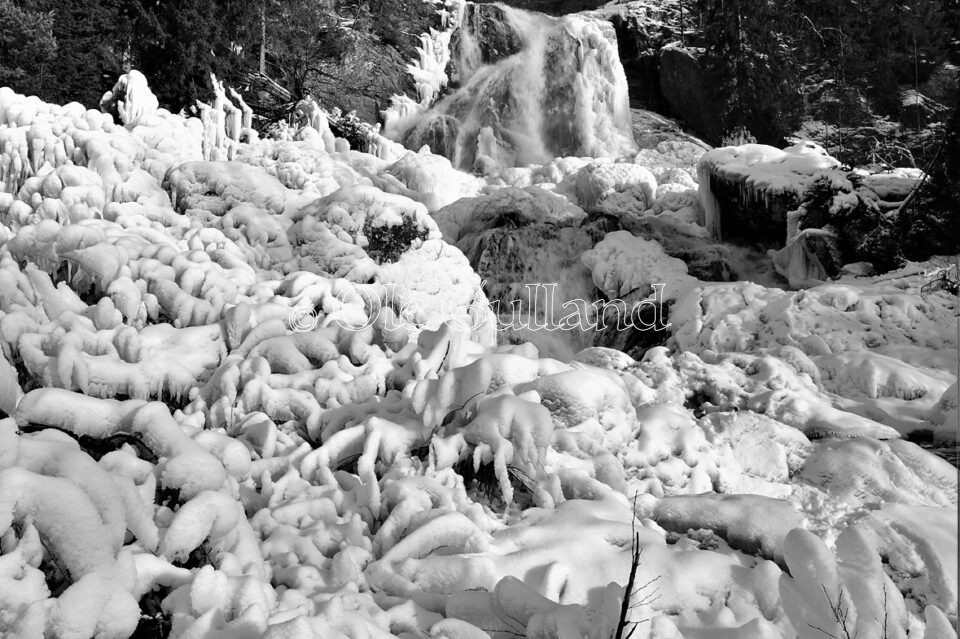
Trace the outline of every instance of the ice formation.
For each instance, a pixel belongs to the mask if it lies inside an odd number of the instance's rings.
[[[459,20],[442,33],[424,34],[421,60],[410,69],[417,82],[420,104],[399,97],[385,115],[385,135],[415,150],[427,144],[434,153],[448,157],[456,168],[494,174],[507,167],[541,164],[556,156],[623,157],[636,151],[630,120],[626,80],[616,47],[616,39],[611,24],[581,15],[554,18],[502,6],[509,27],[523,41],[519,53],[481,65],[470,47],[473,40],[470,23]],[[444,70],[451,55],[449,44],[452,31],[460,35],[461,85],[434,102],[434,98],[448,80]]]
[[[842,219],[845,213],[865,208],[879,217],[900,206],[923,175],[920,169],[898,169],[871,174],[866,171],[846,168],[817,144],[807,141],[782,149],[756,144],[718,148],[703,154],[697,165],[702,222],[714,237],[754,236],[779,247],[786,246],[778,257],[778,270],[795,285],[826,279],[818,259],[805,248],[804,225],[808,234],[816,230],[824,240],[836,244],[832,230],[816,228],[826,223],[823,219],[806,219],[828,216]],[[807,189],[818,183],[829,192],[822,206],[827,210],[808,210],[809,203],[804,201]],[[854,231],[857,243],[865,231]],[[857,259],[869,259],[865,253]]]
[[[599,225],[595,241],[583,228],[601,217],[628,226],[652,218],[695,242],[704,235],[690,218],[696,175],[691,147],[667,142],[618,162],[566,157],[481,178],[461,173],[439,155],[404,151],[385,142],[371,155],[334,138],[320,107],[305,101],[296,124],[265,140],[244,133],[244,105],[220,87],[202,120],[159,110],[141,75],[130,72],[103,102],[108,113],[48,104],[0,88],[0,457],[0,636],[127,637],[162,624],[172,639],[234,637],[362,639],[610,638],[622,621],[645,639],[720,637],[954,637],[957,618],[957,469],[900,436],[932,428],[942,440],[954,437],[957,412],[955,301],[943,290],[922,296],[923,267],[789,291],[743,282],[700,282],[656,241]],[[497,344],[495,319],[475,267],[478,235],[528,245],[542,276],[568,273],[584,296],[644,301],[663,280],[672,328],[636,358],[596,344],[569,356],[550,358],[530,342]],[[562,22],[585,47],[584,65],[610,44],[593,22]],[[633,592],[625,592],[635,551],[640,553]]]

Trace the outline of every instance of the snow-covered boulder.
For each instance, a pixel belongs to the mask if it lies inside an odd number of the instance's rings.
[[[660,245],[655,241],[637,237],[626,231],[617,231],[608,234],[590,250],[582,254],[581,261],[591,270],[594,283],[610,300],[625,299],[631,295],[640,300],[658,292],[662,301],[676,299],[696,284],[697,280],[687,274],[686,266],[681,260],[667,256]]]
[[[829,156],[823,148],[806,141],[782,150],[770,146],[755,144],[718,148],[703,154],[698,165],[700,202],[704,212],[703,223],[715,237],[750,237],[768,241],[783,243],[787,236],[787,213],[795,209],[804,190],[820,173],[828,172],[842,183],[845,179],[844,174],[836,170],[840,165],[839,161]]]
[[[100,109],[105,112],[117,115],[120,122],[128,128],[132,128],[151,115],[159,108],[158,100],[149,87],[146,79],[141,72],[134,69],[120,76],[113,88],[102,96],[100,103]]]
[[[931,413],[929,420],[933,428],[934,441],[948,444],[960,441],[960,386],[957,381],[944,391]]]
[[[640,214],[653,206],[657,190],[657,181],[648,169],[636,164],[618,163],[591,163],[579,171],[575,178],[577,197],[582,207],[589,213],[603,213],[616,216],[629,212]]]

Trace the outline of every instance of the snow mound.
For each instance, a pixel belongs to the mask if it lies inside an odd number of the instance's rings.
[[[932,411],[929,420],[934,429],[934,440],[946,443],[960,442],[960,412],[958,408],[960,404],[960,383],[954,382],[941,396]]]
[[[891,503],[950,506],[955,505],[957,485],[956,469],[943,459],[925,454],[919,446],[902,440],[882,442],[865,439],[827,442],[815,448],[799,473],[799,478],[811,485],[825,490],[837,501],[858,507]]]
[[[458,243],[461,239],[476,236],[486,229],[504,226],[544,223],[560,226],[576,226],[586,218],[585,212],[565,198],[537,187],[505,187],[475,198],[464,198],[438,211],[434,216],[445,240],[453,244]]]
[[[575,176],[577,197],[582,207],[589,213],[603,213],[617,215],[630,211],[639,214],[652,207],[657,189],[656,179],[649,170],[637,164],[615,163],[595,163],[581,169]]]
[[[697,280],[687,274],[685,263],[681,260],[667,256],[658,242],[634,236],[627,231],[618,231],[608,234],[590,250],[584,253],[580,260],[592,271],[594,284],[612,300],[622,299],[632,294],[643,300],[660,289],[663,301],[675,299],[697,284]]]
[[[664,498],[657,503],[650,517],[666,529],[681,532],[697,528],[710,529],[728,541],[731,547],[774,560],[783,565],[785,539],[792,530],[806,528],[806,518],[787,502],[762,496],[725,494],[704,496],[687,495]]]
[[[309,101],[298,106],[295,122],[266,141],[251,134],[248,108],[218,83],[199,120],[158,109],[141,76],[131,71],[103,102],[114,115],[42,102],[0,88],[0,406],[0,507],[0,636],[128,637],[168,623],[171,637],[421,637],[441,639],[611,637],[624,609],[628,626],[649,637],[809,637],[842,633],[841,604],[850,631],[886,636],[947,636],[956,618],[956,471],[944,461],[897,436],[910,427],[945,428],[956,412],[954,301],[944,293],[920,294],[922,267],[792,293],[747,283],[699,284],[655,242],[618,231],[576,205],[578,184],[604,205],[624,194],[658,214],[687,220],[690,148],[661,145],[631,165],[564,157],[481,181],[428,154],[405,154],[371,135],[371,154],[350,149],[331,135],[325,113]],[[506,262],[534,248],[538,257],[515,272],[571,275],[568,292],[643,300],[664,282],[673,330],[634,358],[588,341],[555,360],[530,343],[499,343],[482,283],[467,258]],[[615,67],[607,31],[572,17],[560,42],[586,42],[584,68]],[[576,89],[594,101],[618,97],[614,85],[590,81]],[[805,151],[779,163],[796,170],[823,161]],[[480,239],[525,245],[516,251],[483,252]],[[632,559],[640,553],[632,591],[626,589]],[[583,143],[602,146],[615,130]]]

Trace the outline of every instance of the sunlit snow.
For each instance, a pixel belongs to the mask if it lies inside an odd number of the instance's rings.
[[[958,470],[903,436],[929,429],[939,441],[957,441],[957,299],[944,291],[920,292],[940,266],[932,262],[869,278],[847,277],[795,291],[746,281],[702,282],[656,241],[619,230],[572,250],[591,214],[619,220],[625,229],[654,220],[695,245],[721,230],[707,177],[748,174],[748,190],[799,189],[812,172],[835,169],[835,161],[816,150],[746,146],[700,154],[696,145],[674,141],[636,152],[622,125],[620,74],[596,22],[577,18],[550,25],[586,47],[574,93],[583,119],[596,101],[608,105],[566,150],[585,157],[552,159],[554,138],[540,138],[523,162],[480,162],[485,178],[455,170],[476,163],[409,150],[376,135],[367,154],[334,137],[316,104],[303,103],[297,123],[275,138],[257,139],[243,101],[220,86],[200,120],[160,110],[142,75],[128,73],[103,103],[119,117],[71,104],[59,107],[0,88],[0,390],[0,580],[0,636],[126,639],[137,628],[145,600],[157,602],[175,638],[422,638],[438,639],[614,637],[626,596],[626,620],[637,638],[718,637],[956,637]],[[553,335],[550,356],[532,343],[504,343],[490,293],[470,263],[484,252],[473,241],[489,229],[540,226],[502,251],[518,264],[486,264],[491,272],[525,272],[532,282],[564,282],[563,295],[641,303],[662,283],[671,327],[639,360],[592,342],[593,333]],[[428,46],[417,75],[425,103],[442,87]],[[634,544],[640,552],[634,592],[625,592]],[[433,111],[418,107],[415,120],[453,107],[442,101]],[[484,93],[482,75],[460,89]]]

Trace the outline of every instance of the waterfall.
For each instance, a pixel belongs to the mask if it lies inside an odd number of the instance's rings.
[[[482,52],[478,41],[474,34],[481,31],[477,20],[481,13],[474,11],[470,11],[465,18],[462,18],[457,33],[459,39],[458,54],[458,82],[463,84],[482,64]]]
[[[386,135],[415,150],[427,144],[434,153],[445,154],[459,169],[491,172],[504,167],[544,163],[554,156],[620,157],[634,152],[626,78],[619,59],[614,28],[607,22],[578,15],[556,18],[504,6],[469,5],[470,10],[457,27],[456,44],[449,58],[456,60],[450,91],[430,107],[393,120],[385,129]],[[488,42],[492,35],[508,44]]]

